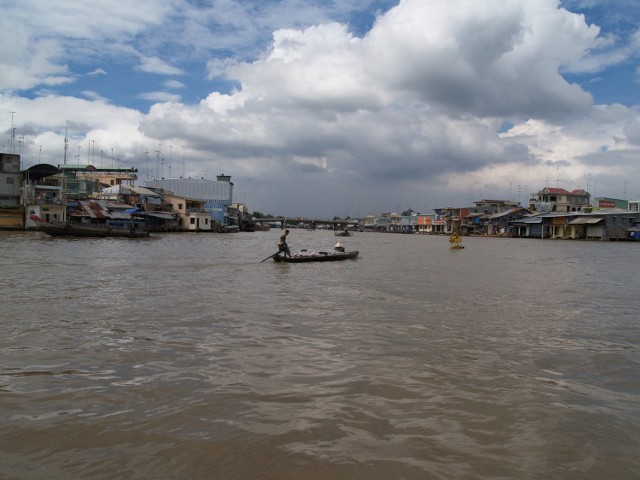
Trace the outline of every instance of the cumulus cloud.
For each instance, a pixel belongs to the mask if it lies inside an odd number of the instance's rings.
[[[165,80],[136,97],[155,103],[144,113],[111,105],[95,92],[94,103],[50,95],[31,101],[8,94],[0,98],[0,105],[30,119],[32,127],[59,132],[50,138],[36,136],[32,142],[60,142],[60,130],[71,119],[59,112],[51,117],[36,110],[71,112],[83,129],[76,142],[98,141],[102,152],[117,147],[121,156],[142,167],[146,151],[169,145],[182,145],[192,174],[202,176],[217,170],[232,174],[238,189],[252,192],[256,210],[304,214],[322,204],[327,214],[339,205],[358,204],[370,214],[372,203],[405,204],[426,196],[445,202],[466,201],[470,187],[494,196],[509,195],[510,185],[544,186],[550,164],[563,171],[564,185],[571,189],[589,175],[606,175],[608,162],[615,160],[624,168],[637,172],[629,160],[638,149],[638,108],[619,105],[593,105],[592,95],[566,78],[566,73],[601,72],[634,56],[632,43],[620,46],[614,37],[602,37],[600,27],[587,24],[584,17],[559,7],[557,0],[485,0],[404,0],[378,16],[371,29],[357,36],[344,21],[329,21],[335,12],[314,7],[286,17],[285,27],[273,30],[270,43],[250,56],[215,55],[211,52],[230,48],[235,34],[245,54],[258,34],[277,22],[274,6],[229,4],[221,11],[186,3],[180,17],[187,30],[176,42],[193,46],[192,52],[209,51],[200,68],[211,84],[210,93],[197,104],[184,104],[174,90],[184,90],[192,72],[174,59],[188,57],[187,49],[177,56],[163,54],[161,38],[151,33],[147,42],[133,44],[126,39],[160,23],[170,6],[163,3],[150,20],[126,22],[122,15],[109,11],[108,20],[119,28],[109,38],[139,72],[182,77],[183,81]],[[65,57],[64,41],[43,39],[42,59],[21,66],[19,58],[9,58],[16,72],[31,72],[29,79],[20,83],[16,74],[13,87],[76,79],[66,66],[53,60]],[[227,93],[214,89],[215,80],[223,78],[238,86]],[[265,15],[253,22],[257,10]]]

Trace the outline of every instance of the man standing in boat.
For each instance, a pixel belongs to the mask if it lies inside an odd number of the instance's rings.
[[[284,232],[280,237],[278,245],[279,249],[279,253],[282,253],[285,257],[289,257],[290,259],[290,250],[287,243],[287,237],[289,233],[288,229],[284,231]]]

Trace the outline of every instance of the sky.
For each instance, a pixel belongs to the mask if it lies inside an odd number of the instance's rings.
[[[546,187],[587,190],[592,196],[640,200],[640,3],[636,0],[198,0],[0,0],[0,149],[21,154],[24,168],[39,163],[61,164],[66,163],[137,168],[141,186],[145,179],[179,177],[215,179],[217,174],[231,175],[235,201],[246,203],[250,211],[311,218],[353,217],[412,209],[420,213],[447,206],[462,207],[482,199],[514,200],[526,205],[530,194]]]

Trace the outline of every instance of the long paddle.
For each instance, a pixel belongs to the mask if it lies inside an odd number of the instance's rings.
[[[271,258],[272,258],[279,253],[280,253],[279,251],[275,253],[266,258],[259,263],[262,263]]]

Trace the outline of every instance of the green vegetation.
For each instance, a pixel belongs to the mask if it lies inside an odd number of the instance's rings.
[[[257,211],[255,211],[252,213],[252,217],[257,218],[261,218],[270,219],[274,218],[273,215],[269,214],[265,214],[261,212]]]

